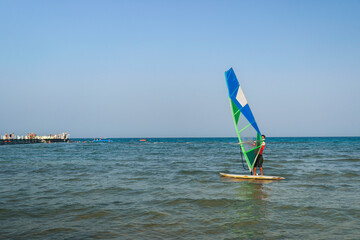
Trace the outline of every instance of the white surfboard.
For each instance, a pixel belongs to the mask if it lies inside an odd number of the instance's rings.
[[[250,175],[242,175],[232,174],[218,173],[221,175],[225,177],[236,178],[242,179],[257,180],[281,180],[286,179],[283,177],[276,176],[272,176]]]

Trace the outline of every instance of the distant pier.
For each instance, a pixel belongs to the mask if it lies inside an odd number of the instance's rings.
[[[6,134],[2,136],[0,136],[0,145],[22,144],[46,143],[68,142],[70,141],[68,133],[64,133],[60,134],[44,136],[38,136],[37,134],[33,133],[29,134],[25,136],[16,136],[12,133],[13,134]]]

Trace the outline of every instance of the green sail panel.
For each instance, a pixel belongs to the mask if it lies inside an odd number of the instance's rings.
[[[232,112],[235,128],[238,138],[241,150],[244,154],[244,156],[250,171],[253,171],[254,165],[262,143],[262,138],[260,134],[256,132],[252,126],[242,114],[238,107],[234,103],[230,98],[230,101]]]
[[[252,147],[255,147],[251,149],[246,152],[245,153],[246,157],[248,160],[252,170],[254,167],[255,161],[260,150],[262,141],[261,135],[257,134],[257,140],[253,143],[256,144]]]
[[[230,100],[232,109],[234,120],[235,120],[235,124],[237,124],[239,120],[240,114],[241,113],[239,109],[238,108],[230,98]]]

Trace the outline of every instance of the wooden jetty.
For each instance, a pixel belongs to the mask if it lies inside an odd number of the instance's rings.
[[[68,142],[70,141],[69,136],[69,134],[65,133],[55,135],[43,136],[39,136],[34,133],[32,133],[25,136],[16,136],[13,134],[4,134],[6,135],[0,137],[0,145],[22,144],[46,143]]]

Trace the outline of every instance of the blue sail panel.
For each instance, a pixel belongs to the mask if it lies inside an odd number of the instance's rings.
[[[229,69],[229,70],[225,72],[226,80],[228,88],[230,98],[234,95],[236,96],[238,88],[239,88],[239,83],[235,74],[232,68]]]
[[[243,114],[245,117],[258,133],[261,135],[261,134],[256,122],[251,110],[248,104],[246,105],[240,110]]]

